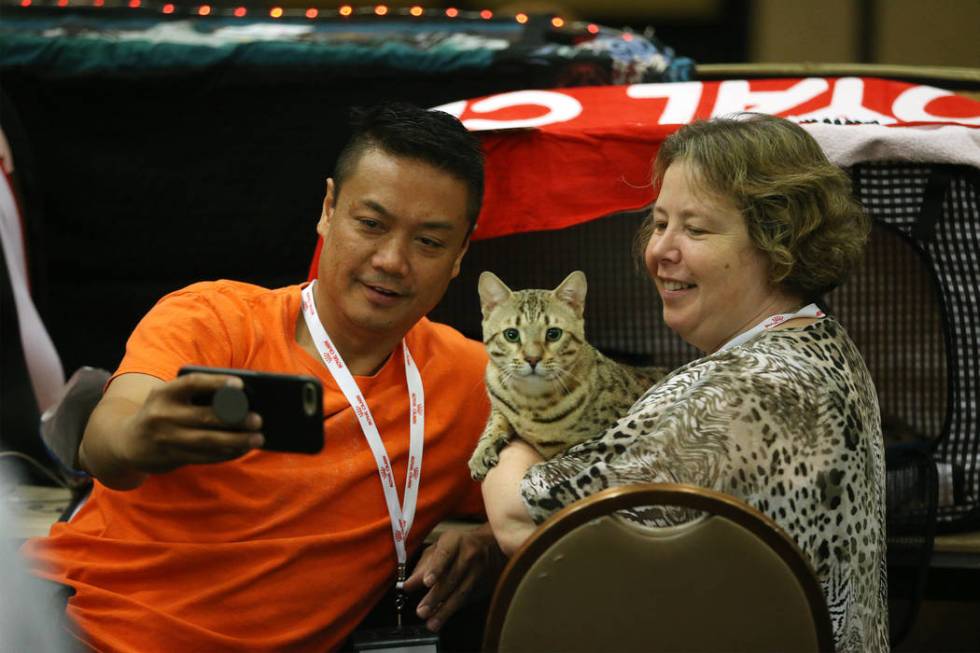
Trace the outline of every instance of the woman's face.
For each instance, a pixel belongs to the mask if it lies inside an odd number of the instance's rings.
[[[697,177],[688,162],[679,161],[670,165],[665,174],[653,214],[654,228],[645,251],[645,263],[663,301],[663,316],[665,323],[686,341],[705,352],[712,353],[733,337],[749,329],[771,315],[796,308],[797,304],[769,282],[767,259],[751,242],[744,219],[732,201],[706,192],[695,181]]]

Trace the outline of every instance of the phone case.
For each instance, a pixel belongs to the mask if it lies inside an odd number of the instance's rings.
[[[262,433],[265,439],[264,450],[311,454],[320,452],[324,445],[322,398],[322,385],[315,377],[248,370],[194,366],[183,366],[177,374],[201,373],[237,376],[244,381],[244,399],[240,393],[219,391],[201,399],[198,403],[211,404],[221,419],[232,426],[244,419],[248,411],[257,412],[263,419]]]

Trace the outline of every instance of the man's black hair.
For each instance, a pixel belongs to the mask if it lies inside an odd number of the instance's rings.
[[[369,108],[356,108],[351,111],[352,136],[338,157],[333,175],[335,198],[339,195],[345,181],[353,172],[362,155],[374,147],[388,154],[422,161],[455,177],[466,184],[468,192],[467,217],[469,223],[468,234],[473,230],[482,204],[484,183],[483,155],[478,139],[466,129],[458,119],[445,112],[428,110],[406,103],[398,102],[377,105]]]

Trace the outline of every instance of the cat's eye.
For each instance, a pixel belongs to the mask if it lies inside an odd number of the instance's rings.
[[[506,340],[513,343],[520,341],[520,334],[518,330],[514,328],[508,328],[503,331],[503,335]]]
[[[546,334],[546,340],[549,342],[555,342],[559,340],[564,332],[560,328],[552,327],[547,329]]]

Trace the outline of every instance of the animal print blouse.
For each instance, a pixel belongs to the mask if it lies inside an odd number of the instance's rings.
[[[611,486],[640,482],[680,482],[710,488],[739,497],[771,517],[789,533],[812,562],[828,600],[837,648],[841,651],[888,651],[885,566],[884,459],[877,395],[861,355],[838,322],[828,317],[804,327],[767,331],[740,346],[700,358],[671,373],[639,399],[624,418],[598,438],[574,446],[563,455],[532,467],[522,482],[522,495],[529,512],[537,523],[571,502]]]

